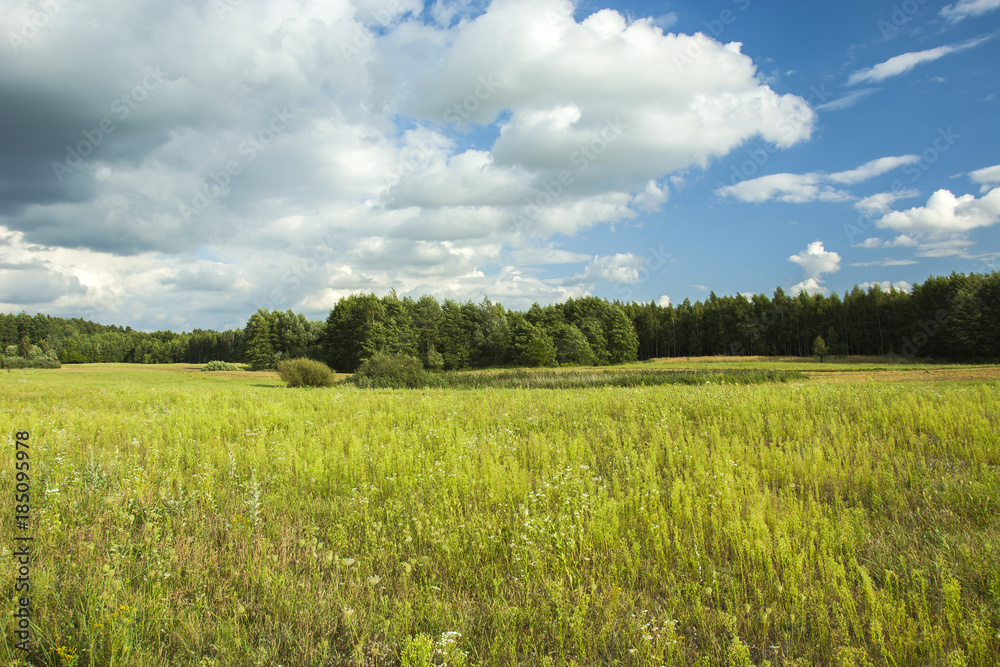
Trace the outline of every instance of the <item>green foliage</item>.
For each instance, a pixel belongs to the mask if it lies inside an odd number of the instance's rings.
[[[225,371],[238,371],[242,369],[238,366],[227,362],[217,360],[213,360],[204,365],[200,370],[204,372]]]
[[[493,388],[516,389],[559,389],[563,390],[608,387],[649,387],[667,385],[745,385],[788,382],[794,380],[805,380],[806,376],[800,372],[756,369],[687,371],[634,369],[614,370],[560,370],[547,371],[529,371],[525,370],[460,372],[432,376],[428,381],[429,386],[457,389],[478,389]]]
[[[577,326],[570,324],[559,324],[556,330],[555,343],[557,350],[557,361],[561,364],[573,364],[583,366],[589,366],[597,364],[597,359],[586,337]]]
[[[443,356],[435,349],[434,345],[430,345],[426,353],[424,363],[425,367],[430,370],[439,370],[443,369],[445,364]]]
[[[727,650],[726,657],[726,667],[753,667],[753,661],[752,661],[749,647],[738,637],[734,637],[731,642]]]
[[[288,359],[278,362],[276,369],[279,377],[287,383],[289,387],[327,387],[335,384],[335,376],[327,365],[319,361],[302,358]]]
[[[322,344],[324,359],[328,365],[340,372],[353,372],[365,361],[380,352],[410,350],[410,327],[406,318],[406,313],[394,293],[382,300],[373,294],[365,295],[352,295],[340,299],[328,316]]]
[[[388,388],[401,389],[426,387],[429,381],[429,376],[420,361],[414,357],[403,354],[376,354],[361,364],[352,377],[352,381],[359,387],[366,388]]]
[[[245,348],[243,354],[243,361],[249,365],[252,371],[273,368],[275,363],[275,351],[272,339],[272,333],[268,315],[265,311],[258,311],[250,319],[245,330]]]
[[[509,319],[508,339],[506,343],[510,364],[521,367],[529,367],[552,366],[556,365],[556,348],[547,334],[539,327],[531,323],[522,315],[515,313]]]
[[[636,332],[631,322],[620,306],[612,305],[604,313],[604,327],[609,361],[613,364],[632,362],[638,360],[638,340]]]
[[[825,356],[829,353],[829,349],[822,336],[817,336],[813,342],[812,347],[812,355],[820,357],[820,362],[822,362]]]
[[[402,667],[431,667],[434,650],[434,642],[428,635],[421,633],[407,639],[403,646],[400,657]]]
[[[31,368],[40,369],[57,369],[61,367],[60,361],[54,352],[44,353],[36,346],[32,345],[27,349],[28,354],[24,356],[9,353],[21,351],[15,346],[8,346],[4,354],[0,363],[0,367],[7,369],[27,369]]]

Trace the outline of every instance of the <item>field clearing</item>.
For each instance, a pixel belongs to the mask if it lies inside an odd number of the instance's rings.
[[[365,391],[346,385],[320,390],[286,389],[274,373],[200,372],[197,366],[68,365],[59,370],[5,372],[0,389],[0,421],[7,433],[31,431],[34,663],[40,665],[845,665],[994,665],[1000,650],[1000,389],[996,367],[887,367],[846,363],[804,381],[770,385],[663,386],[634,388]],[[6,538],[0,575],[6,593],[0,659],[13,661],[14,564]],[[0,454],[0,472],[8,504],[0,514],[0,534],[12,535],[13,445]],[[742,360],[745,368],[815,371],[819,364]],[[739,366],[696,360],[713,368]]]

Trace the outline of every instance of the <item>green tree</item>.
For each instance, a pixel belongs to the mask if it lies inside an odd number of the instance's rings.
[[[275,353],[272,341],[272,334],[268,316],[259,311],[252,315],[246,327],[245,348],[243,355],[243,361],[249,364],[252,370],[260,370],[273,367],[275,360]]]
[[[620,306],[616,304],[609,307],[605,314],[604,323],[609,361],[614,364],[632,362],[637,361],[638,349],[638,338],[632,323]]]
[[[539,327],[533,324],[519,313],[512,313],[508,320],[509,328],[506,348],[511,362],[517,366],[529,367],[550,366],[556,365],[556,348],[547,334]]]
[[[822,363],[824,358],[829,352],[827,345],[822,336],[818,335],[812,343],[812,354],[820,357],[820,362]]]
[[[595,365],[598,361],[586,337],[577,326],[570,324],[563,324],[557,329],[554,339],[557,350],[557,360],[562,364]]]
[[[321,344],[324,361],[338,372],[353,373],[362,363],[387,348],[389,329],[384,302],[372,293],[367,295],[353,294],[347,297],[342,297],[331,311],[326,322],[326,328]]]

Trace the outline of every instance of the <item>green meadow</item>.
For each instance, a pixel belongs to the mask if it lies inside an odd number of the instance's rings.
[[[363,390],[346,383],[326,389],[288,389],[271,373],[201,373],[189,366],[86,365],[0,374],[0,420],[6,439],[0,456],[3,612],[0,658],[7,665],[381,666],[478,665],[837,665],[995,665],[1000,649],[1000,384],[993,380],[820,383],[820,366],[759,361],[727,367],[791,372],[767,383],[716,382],[646,386],[493,387]],[[26,654],[14,648],[14,515],[15,431],[30,431],[32,651]],[[901,370],[897,365],[874,363],[862,370]],[[635,367],[682,368],[684,361]],[[702,361],[690,368],[724,368]]]

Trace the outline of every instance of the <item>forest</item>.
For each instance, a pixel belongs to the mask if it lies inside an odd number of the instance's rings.
[[[242,329],[219,331],[197,329],[182,334],[169,331],[141,332],[125,327],[39,314],[0,314],[0,347],[8,362],[27,354],[45,355],[62,363],[204,363],[214,360],[246,363],[256,369],[271,367],[283,358],[306,357],[321,360],[339,372],[352,372],[375,353],[403,353],[419,358],[429,370],[508,366],[605,365],[662,357],[728,355],[811,356],[816,338],[821,336],[831,355],[884,355],[900,361],[912,359],[971,360],[1000,358],[1000,272],[931,277],[908,292],[872,285],[865,290],[857,286],[842,296],[801,293],[790,297],[779,287],[770,295],[709,296],[703,301],[664,305],[584,297],[518,312],[486,299],[479,303],[407,297],[356,294],[341,299],[322,322],[289,311],[258,309]]]

